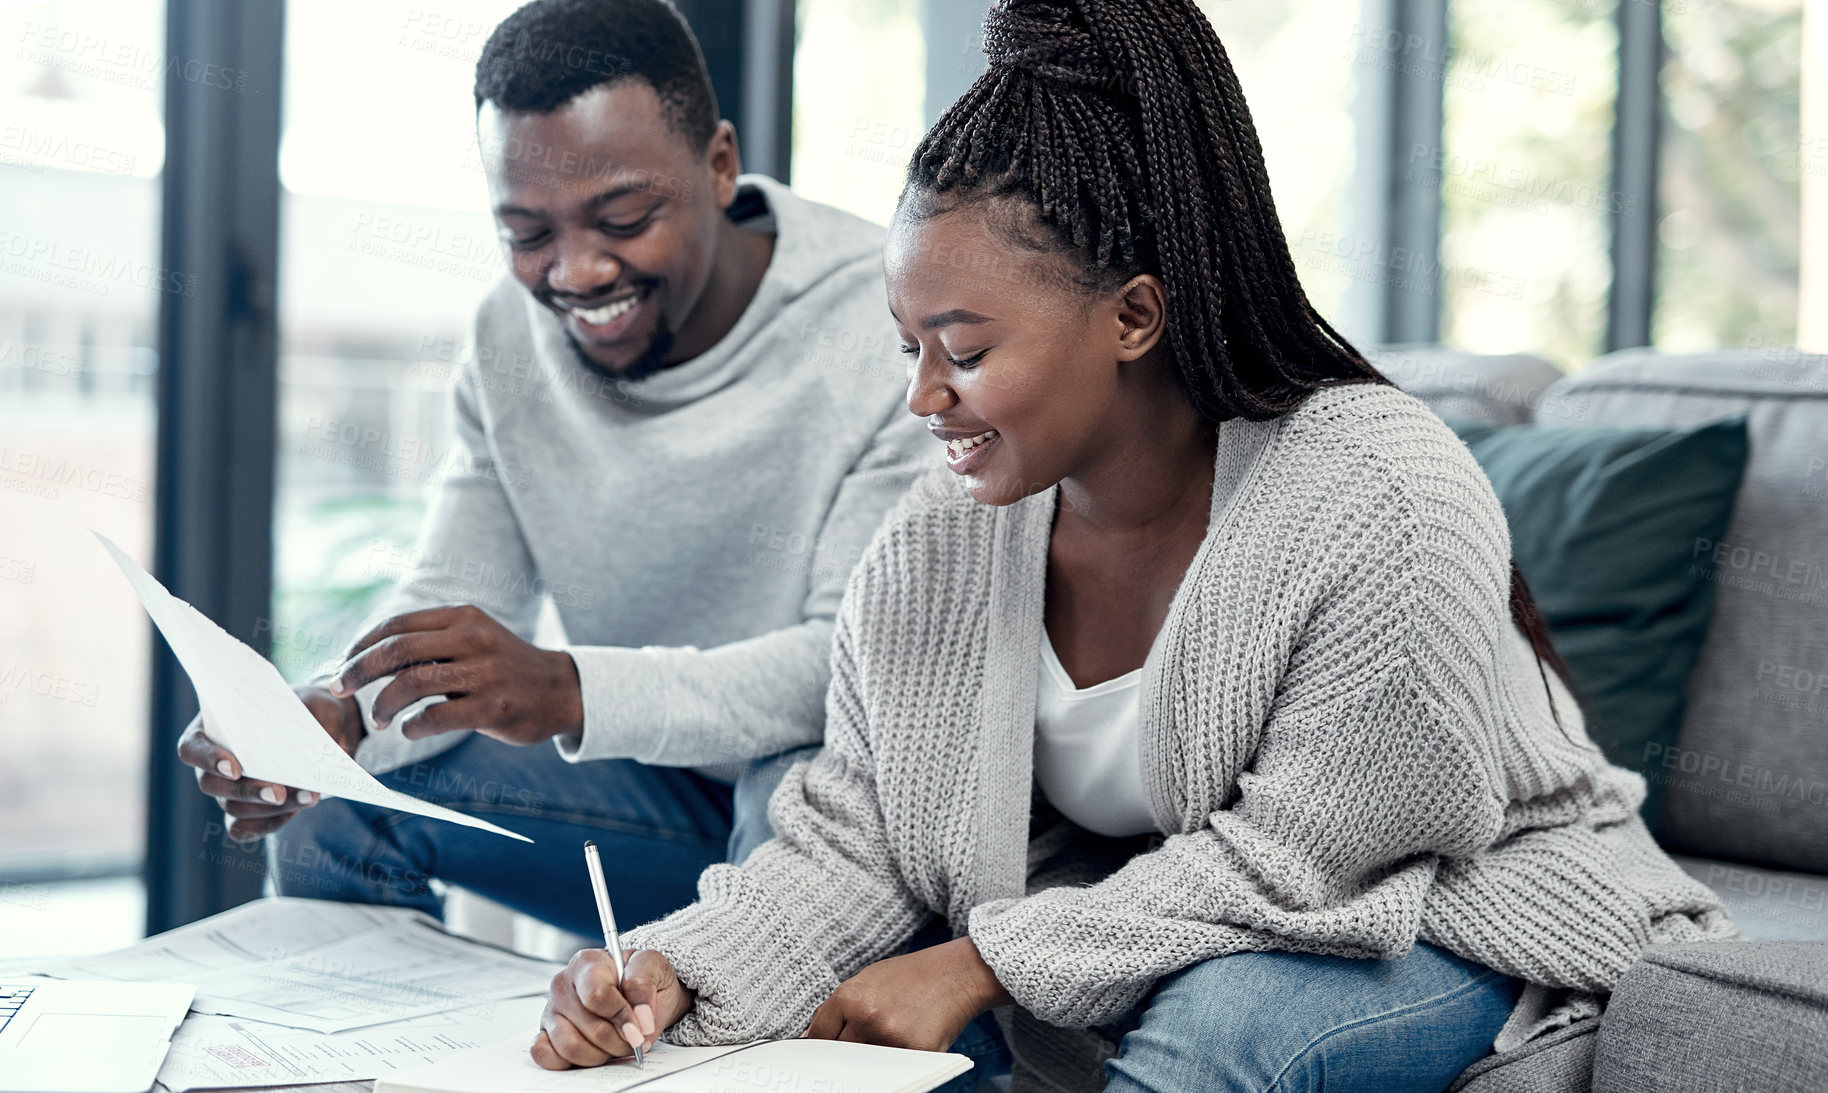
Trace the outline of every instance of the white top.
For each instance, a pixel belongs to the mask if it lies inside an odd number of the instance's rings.
[[[1046,799],[1067,818],[1090,831],[1107,836],[1132,836],[1155,831],[1140,771],[1140,743],[1142,668],[1086,688],[1077,688],[1056,653],[1043,626],[1038,684],[1034,765],[1036,778]]]

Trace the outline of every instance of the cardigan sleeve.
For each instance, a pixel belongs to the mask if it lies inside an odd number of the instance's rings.
[[[627,934],[625,944],[666,954],[684,983],[698,993],[694,1007],[667,1037],[677,1044],[701,1045],[798,1036],[816,1009],[845,978],[904,944],[930,913],[907,887],[892,854],[877,795],[874,768],[853,647],[855,616],[848,599],[839,614],[832,655],[833,684],[827,700],[826,746],[812,761],[793,766],[769,803],[775,837],[760,847],[743,866],[714,865],[700,877],[698,902]]]

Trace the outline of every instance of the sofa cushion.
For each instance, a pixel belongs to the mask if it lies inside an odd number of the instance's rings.
[[[1761,940],[1828,941],[1828,876],[1771,870],[1739,863],[1674,855],[1673,859],[1690,875],[1715,891],[1744,937]]]
[[[1600,1022],[1592,1080],[1594,1090],[1671,1091],[1759,1090],[1763,1093],[1817,1093],[1828,1088],[1828,946],[1806,942],[1732,941],[1652,945],[1621,979]]]
[[[1490,479],[1510,524],[1513,556],[1532,589],[1580,699],[1589,735],[1614,763],[1644,772],[1646,759],[1673,749],[1683,721],[1684,687],[1707,632],[1715,590],[1690,563],[1690,546],[1697,537],[1713,541],[1724,535],[1745,467],[1747,442],[1744,420],[1733,419],[1685,429],[1494,427],[1452,422]],[[1661,800],[1660,783],[1651,780],[1643,814],[1653,820]]]
[[[1594,1051],[1600,1018],[1595,1017],[1576,1022],[1568,1027],[1540,1037],[1510,1051],[1489,1056],[1465,1070],[1450,1088],[1448,1093],[1589,1093],[1594,1062]]]
[[[1439,346],[1401,345],[1376,349],[1366,354],[1373,364],[1402,389],[1420,399],[1442,417],[1453,417],[1490,425],[1527,424],[1550,386],[1563,376],[1553,364],[1539,357],[1520,355],[1503,356],[1475,354]]]
[[[1828,873],[1828,356],[1745,351],[1678,356],[1632,351],[1611,355],[1555,385],[1539,407],[1538,420],[1629,427],[1683,426],[1737,414],[1748,418],[1752,454],[1725,538],[1692,542],[1691,564],[1717,590],[1712,622],[1688,686],[1687,712],[1676,747],[1647,757],[1657,765],[1650,776],[1667,788],[1667,802],[1656,834],[1673,851],[1815,873]]]

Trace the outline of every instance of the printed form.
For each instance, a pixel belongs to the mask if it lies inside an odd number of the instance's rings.
[[[197,1090],[369,1080],[433,1063],[453,1053],[519,1035],[530,1045],[545,1003],[544,996],[495,1002],[492,1013],[445,1013],[340,1033],[321,1033],[235,1018],[192,1013],[178,1030],[157,1080],[172,1093]]]
[[[544,994],[559,966],[449,935],[432,918],[414,910],[291,898],[259,900],[108,954],[49,962],[33,969],[56,977],[195,983],[194,1012],[244,1018],[332,1034],[437,1013],[493,1018],[500,1000]]]

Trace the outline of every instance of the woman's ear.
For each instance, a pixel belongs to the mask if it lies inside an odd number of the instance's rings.
[[[1151,274],[1141,274],[1128,281],[1119,292],[1117,301],[1120,326],[1119,343],[1119,359],[1126,361],[1140,359],[1159,343],[1166,329],[1165,291],[1160,279]]]

